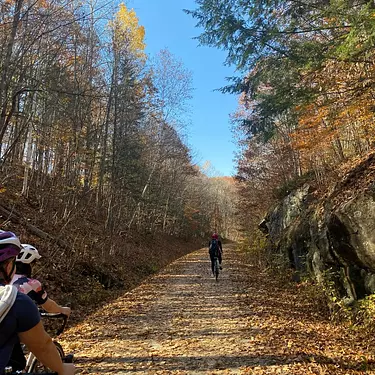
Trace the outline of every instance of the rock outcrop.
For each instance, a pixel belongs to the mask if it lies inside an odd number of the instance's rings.
[[[349,303],[375,291],[375,154],[372,154],[353,169],[328,193],[322,198],[315,195],[309,185],[305,185],[290,194],[285,198],[269,213],[259,227],[263,232],[267,233],[269,242],[272,250],[287,259],[291,267],[295,269],[295,276],[297,281],[302,273],[311,273],[320,281],[329,274],[341,296]]]

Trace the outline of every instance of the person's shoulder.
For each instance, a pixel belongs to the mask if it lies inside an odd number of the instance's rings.
[[[18,291],[15,302],[11,310],[13,314],[17,320],[18,328],[18,332],[23,332],[28,330],[34,327],[40,320],[40,314],[38,309],[35,303],[30,297],[23,293]]]
[[[22,283],[21,284],[28,281],[28,277],[24,275],[16,274],[15,274],[12,279],[11,284],[18,284]]]
[[[19,291],[17,291],[17,295],[16,298],[15,303],[24,305],[33,304],[31,305],[35,306],[35,304],[31,298],[26,294],[23,293]]]
[[[16,299],[14,303],[13,308],[16,312],[24,314],[26,312],[31,315],[35,315],[36,316],[40,315],[37,307],[34,301],[27,295],[23,293],[18,291],[17,294]]]

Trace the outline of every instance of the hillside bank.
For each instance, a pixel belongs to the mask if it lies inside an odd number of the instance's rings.
[[[43,258],[33,266],[33,275],[41,281],[51,298],[64,305],[70,305],[75,312],[73,319],[80,319],[93,310],[124,292],[138,285],[149,276],[159,271],[168,264],[180,257],[202,246],[202,241],[195,238],[181,238],[159,233],[139,233],[134,230],[117,234],[112,234],[103,230],[104,224],[100,219],[78,209],[69,219],[63,219],[56,215],[56,206],[44,207],[42,213],[35,201],[15,193],[16,189],[6,189],[1,193],[0,210],[0,229],[14,231],[20,238],[22,243],[29,243],[35,245]]]

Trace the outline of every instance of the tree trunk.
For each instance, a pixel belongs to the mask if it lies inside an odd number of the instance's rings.
[[[7,46],[5,59],[2,65],[2,71],[0,83],[0,103],[1,107],[0,120],[0,143],[2,143],[3,139],[9,120],[7,121],[8,94],[11,81],[11,77],[9,77],[9,73],[15,40],[20,19],[20,15],[23,3],[23,0],[18,0],[15,2],[11,33]]]

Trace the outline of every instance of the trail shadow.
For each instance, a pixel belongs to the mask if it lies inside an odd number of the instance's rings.
[[[149,370],[180,371],[178,370],[190,371],[206,369],[235,369],[243,367],[251,368],[254,367],[265,367],[283,365],[291,365],[299,363],[314,363],[320,365],[332,365],[335,369],[364,371],[364,362],[358,362],[348,363],[324,356],[314,356],[313,360],[310,355],[304,353],[291,356],[284,356],[266,355],[258,356],[254,355],[234,356],[204,356],[175,356],[171,357],[154,355],[138,357],[83,357],[78,360],[79,363],[88,365],[90,372],[102,372],[106,370],[119,372],[123,371],[130,372],[142,372]],[[366,370],[375,369],[374,363],[366,363]],[[94,363],[100,364],[100,366],[95,367]]]
[[[88,322],[85,328],[85,341],[90,345],[94,343],[93,348],[81,349],[76,361],[90,372],[128,372],[141,373],[151,369],[169,372],[180,370],[185,371],[212,369],[225,369],[245,367],[261,367],[309,362],[345,369],[358,369],[364,366],[362,362],[345,363],[340,361],[339,357],[312,356],[305,353],[296,354],[295,350],[308,347],[307,342],[313,342],[323,346],[327,338],[327,345],[331,345],[324,329],[312,330],[311,321],[330,322],[323,316],[317,316],[308,311],[309,305],[305,300],[297,297],[298,291],[289,286],[280,285],[272,279],[263,279],[254,267],[236,260],[237,254],[224,260],[227,262],[218,284],[209,274],[210,264],[206,254],[201,251],[189,255],[187,259],[178,260],[162,272],[148,279],[143,285],[131,292],[123,295],[100,314],[94,315],[92,325]],[[289,340],[298,344],[288,351]],[[182,349],[171,345],[176,342],[183,342]],[[153,349],[151,341],[156,341],[158,345]],[[216,317],[220,317],[220,324],[215,325]],[[76,332],[75,336],[79,341],[81,332]],[[285,348],[285,354],[281,355],[282,351],[274,348]],[[210,348],[206,348],[206,343],[213,343]],[[220,344],[215,346],[215,336]],[[201,341],[195,346],[198,340],[205,341],[204,347]],[[254,343],[248,343],[250,336]],[[114,357],[107,357],[113,351]],[[184,351],[191,355],[183,356]]]

